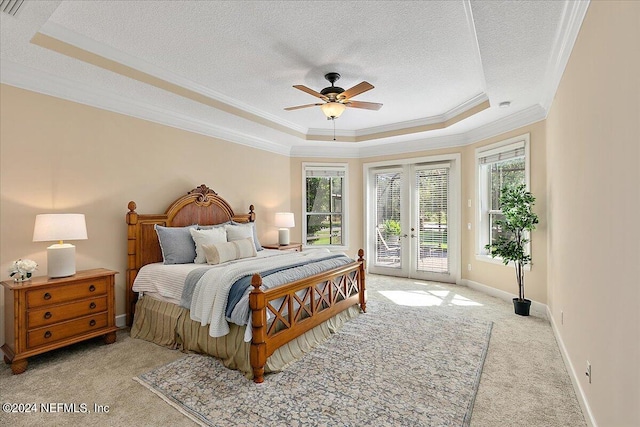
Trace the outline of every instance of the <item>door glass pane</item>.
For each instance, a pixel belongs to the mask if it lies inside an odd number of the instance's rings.
[[[400,240],[401,230],[400,225],[401,223],[400,200],[402,181],[402,176],[401,172],[381,172],[375,174],[376,215],[374,219],[376,227],[375,265],[384,267],[401,268],[401,247]]]
[[[438,168],[436,169],[425,169],[416,171],[416,188],[418,200],[417,209],[418,228],[416,235],[416,243],[418,248],[416,252],[416,263],[418,271],[438,273],[449,273],[448,234],[448,202],[449,168]]]

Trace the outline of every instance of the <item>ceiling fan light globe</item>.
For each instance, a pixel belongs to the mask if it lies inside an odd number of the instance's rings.
[[[344,104],[337,102],[329,102],[322,105],[321,109],[327,118],[334,119],[339,117],[343,113],[346,108]]]

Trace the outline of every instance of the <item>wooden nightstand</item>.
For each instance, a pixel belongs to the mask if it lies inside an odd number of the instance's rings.
[[[5,363],[11,364],[12,374],[22,374],[27,368],[29,357],[98,336],[103,335],[105,343],[110,344],[116,341],[115,308],[114,277],[117,272],[101,268],[76,272],[74,276],[55,279],[44,277],[38,277],[26,282],[3,281],[5,308],[5,343],[2,347]]]
[[[270,244],[264,245],[263,243],[262,247],[266,249],[288,250],[290,250],[300,252],[302,251],[302,244],[300,243],[291,243],[287,245],[280,245],[276,243],[274,244]]]

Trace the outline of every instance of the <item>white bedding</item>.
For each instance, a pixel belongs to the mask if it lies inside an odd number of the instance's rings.
[[[315,249],[302,252],[293,252],[273,250],[265,250],[258,252],[258,257],[241,259],[218,265],[192,264],[165,265],[161,263],[150,264],[141,268],[134,282],[133,290],[145,294],[181,305],[181,299],[186,277],[193,270],[205,267],[209,269],[197,283],[191,302],[190,311],[191,319],[200,322],[202,326],[209,325],[209,334],[213,337],[225,336],[229,331],[228,320],[239,325],[247,325],[244,340],[251,341],[250,311],[248,305],[249,288],[244,297],[235,306],[231,318],[227,319],[225,312],[230,288],[239,278],[253,273],[298,263],[303,260],[317,260],[326,258],[331,252],[326,249]],[[306,276],[299,276],[301,271],[283,274],[291,274],[288,281],[293,281]],[[276,276],[268,276],[265,286],[272,287],[268,282]]]
[[[257,258],[248,258],[249,259],[241,259],[218,265],[198,264],[178,264],[166,265],[161,262],[146,265],[142,267],[135,278],[132,290],[140,293],[153,295],[153,297],[160,296],[163,301],[167,301],[179,305],[186,277],[193,270],[204,267],[223,270],[226,266],[236,263],[252,260]],[[283,251],[266,249],[258,252],[258,258],[264,258],[282,255],[287,253]]]

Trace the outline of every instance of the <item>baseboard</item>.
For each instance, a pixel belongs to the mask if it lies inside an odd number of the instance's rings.
[[[126,314],[124,314],[116,316],[115,321],[117,327],[122,328],[126,326]]]
[[[562,357],[575,391],[577,399],[581,408],[585,421],[589,427],[598,427],[591,411],[583,389],[580,384],[577,378],[582,378],[582,374],[577,372],[576,371],[568,356],[568,353],[551,312],[547,306],[547,317],[549,320]]]
[[[461,285],[466,286],[472,289],[477,290],[483,293],[506,301],[511,302],[517,295],[488,286],[481,283],[466,279],[460,279],[457,283]],[[532,300],[530,311],[530,314],[536,317],[547,318],[547,305]]]

